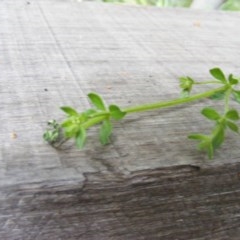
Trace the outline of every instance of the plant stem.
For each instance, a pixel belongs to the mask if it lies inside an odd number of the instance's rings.
[[[87,129],[92,126],[97,124],[105,120],[106,118],[106,114],[103,114],[105,115],[95,117],[82,124],[82,127],[86,129]]]
[[[202,82],[194,82],[194,86],[195,84],[198,85],[211,84],[222,84],[222,82],[218,81],[204,81]]]
[[[181,104],[190,102],[204,98],[209,97],[215,94],[216,93],[224,91],[228,89],[229,87],[228,85],[224,85],[224,86],[202,93],[190,96],[186,98],[182,98],[176,99],[169,101],[163,101],[155,103],[149,104],[126,108],[121,111],[128,113],[133,113],[146,111],[155,109],[173,106]]]
[[[225,113],[227,113],[229,109],[229,103],[230,97],[232,90],[232,88],[231,88],[227,90],[225,96],[225,104],[224,109]]]

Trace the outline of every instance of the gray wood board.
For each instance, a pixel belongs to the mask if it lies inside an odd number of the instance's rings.
[[[240,38],[240,13],[190,11],[181,9],[166,9],[54,0],[38,1],[22,1],[2,0],[0,4],[0,67],[1,120],[0,183],[1,188],[0,211],[0,239],[95,239],[238,239],[240,210],[239,203],[239,143],[238,136],[229,133],[226,144],[217,152],[214,160],[210,161],[196,149],[195,142],[189,141],[186,137],[190,132],[209,131],[211,126],[199,113],[202,107],[213,102],[201,101],[190,105],[129,116],[123,121],[114,123],[114,132],[111,144],[103,148],[98,141],[97,129],[91,130],[86,148],[82,151],[77,150],[72,144],[60,151],[52,148],[42,141],[42,136],[47,120],[54,118],[61,120],[65,115],[59,110],[59,106],[68,105],[84,110],[90,106],[86,96],[88,92],[93,91],[100,93],[108,103],[116,103],[123,107],[179,97],[178,76],[189,75],[200,81],[209,78],[208,69],[219,65],[228,73],[239,74]],[[166,200],[170,205],[162,204]],[[138,182],[137,187],[133,179]]]

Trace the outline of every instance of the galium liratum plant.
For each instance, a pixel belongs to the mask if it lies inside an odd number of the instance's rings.
[[[167,108],[177,105],[184,104],[206,98],[209,98],[215,100],[221,100],[223,103],[223,110],[220,112],[212,107],[205,107],[201,110],[201,114],[209,120],[213,122],[213,127],[209,134],[195,133],[189,135],[188,138],[198,141],[198,148],[206,152],[211,160],[214,155],[215,150],[221,146],[224,142],[227,130],[233,131],[234,133],[239,134],[239,129],[237,122],[239,119],[239,111],[236,109],[231,107],[231,99],[240,103],[240,90],[238,90],[240,79],[232,75],[226,76],[220,68],[214,68],[209,71],[214,80],[199,82],[190,77],[181,77],[180,79],[181,97],[172,100],[153,103],[130,107],[122,109],[117,105],[113,105],[107,106],[104,101],[103,98],[96,93],[89,93],[88,97],[92,105],[92,107],[84,111],[80,112],[73,108],[68,106],[61,107],[61,110],[66,113],[66,117],[60,124],[55,120],[50,120],[48,123],[48,127],[43,136],[44,140],[51,144],[53,146],[57,146],[70,139],[74,139],[78,148],[82,149],[86,143],[87,137],[87,130],[96,125],[100,125],[99,136],[100,142],[104,145],[110,143],[110,138],[113,129],[112,120],[121,120],[130,114],[163,108]],[[218,87],[196,94],[192,95],[191,91],[193,87],[202,84],[214,84]]]

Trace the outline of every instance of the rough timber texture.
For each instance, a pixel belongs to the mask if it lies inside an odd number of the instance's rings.
[[[183,75],[193,76],[200,81],[209,77],[208,69],[215,66],[221,66],[227,72],[239,74],[240,38],[240,14],[234,13],[190,11],[179,9],[169,10],[146,7],[139,7],[101,4],[62,0],[23,1],[1,0],[0,5],[0,78],[1,113],[0,152],[0,239],[6,240],[85,239],[93,240],[158,239],[170,240],[203,239],[215,240],[240,239],[240,153],[238,136],[229,135],[227,142],[212,161],[208,161],[204,155],[195,150],[195,144],[186,139],[188,133],[196,131],[208,131],[209,124],[204,122],[199,113],[203,102],[161,111],[133,115],[115,124],[113,143],[106,147],[101,147],[97,140],[96,129],[91,130],[89,141],[84,151],[75,150],[71,145],[60,151],[53,149],[43,142],[41,138],[47,120],[53,118],[61,119],[63,115],[57,108],[62,105],[70,105],[83,109],[90,106],[85,95],[90,91],[100,92],[107,101],[125,106],[165,99],[174,98],[179,93],[177,77]]]

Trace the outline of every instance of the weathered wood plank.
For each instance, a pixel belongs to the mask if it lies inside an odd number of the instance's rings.
[[[202,102],[169,110],[134,115],[121,122],[115,124],[113,143],[106,147],[101,147],[97,140],[96,130],[91,130],[89,142],[84,151],[79,151],[73,147],[60,151],[53,149],[44,143],[41,138],[46,122],[49,118],[61,119],[62,115],[57,107],[64,105],[72,105],[81,109],[89,106],[85,95],[90,91],[100,92],[108,102],[125,106],[175,97],[179,94],[177,77],[187,74],[201,80],[209,77],[207,70],[214,66],[220,66],[228,72],[239,73],[240,37],[240,17],[239,13],[207,12],[180,10],[165,10],[148,7],[121,6],[90,3],[80,3],[73,1],[8,1],[0,1],[0,91],[1,96],[0,171],[0,239],[109,239],[237,239],[240,232],[239,219],[240,214],[239,197],[239,145],[238,136],[231,135],[221,150],[211,162],[195,149],[195,144],[187,140],[186,136],[193,131],[207,130],[207,123],[203,123],[199,112],[203,104]]]
[[[82,184],[55,181],[51,182],[47,181],[40,184],[16,185],[12,187],[2,188],[0,201],[1,217],[1,239],[42,239],[87,239],[91,240],[106,239],[164,239],[168,240],[177,239],[181,240],[190,239],[223,239],[239,239],[240,229],[239,201],[240,197],[239,183],[240,179],[239,174],[240,164],[228,164],[215,168],[210,167],[202,168],[187,166],[168,167],[152,170],[145,170],[126,175],[103,173],[86,174],[86,181]]]

